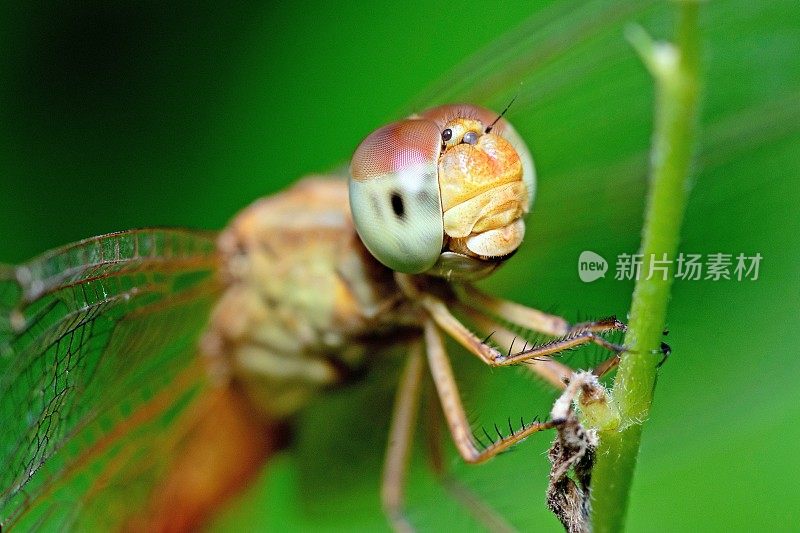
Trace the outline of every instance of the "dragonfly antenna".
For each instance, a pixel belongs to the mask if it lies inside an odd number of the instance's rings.
[[[515,101],[519,95],[517,92],[505,108],[491,124],[485,129],[485,133],[490,133],[496,123],[502,118],[512,105]]]

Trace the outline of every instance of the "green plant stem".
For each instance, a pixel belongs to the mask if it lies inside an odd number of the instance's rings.
[[[638,452],[643,422],[648,418],[660,357],[658,353],[661,343],[679,238],[689,187],[689,174],[696,133],[699,92],[699,33],[697,19],[698,4],[684,1],[680,5],[675,44],[655,43],[639,28],[630,32],[628,36],[656,80],[655,122],[651,161],[651,181],[645,216],[641,249],[642,267],[633,294],[629,326],[624,343],[630,350],[623,354],[612,392],[612,401],[617,406],[622,422],[618,429],[600,432],[600,442],[592,480],[594,530],[598,532],[620,531],[623,527],[629,492]],[[669,274],[665,276],[656,268],[650,277],[652,260],[670,260]]]

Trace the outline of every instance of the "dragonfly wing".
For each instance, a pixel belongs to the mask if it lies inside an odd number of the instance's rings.
[[[165,229],[145,229],[94,237],[50,252],[18,267],[0,266],[0,465],[0,524],[48,530],[77,525],[106,529],[146,498],[160,464],[157,446],[169,447],[172,436],[166,431],[198,395],[206,380],[197,356],[197,340],[204,326],[217,291],[214,274],[217,260],[214,236],[210,233]],[[114,499],[115,488],[125,486],[125,499]]]

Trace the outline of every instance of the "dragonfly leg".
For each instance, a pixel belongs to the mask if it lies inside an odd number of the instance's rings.
[[[513,324],[547,335],[555,337],[563,337],[581,331],[591,331],[597,333],[603,333],[613,331],[625,331],[628,327],[614,316],[594,321],[583,322],[572,325],[564,318],[486,294],[471,286],[464,286],[460,293],[460,300],[463,306],[474,312],[495,315]]]
[[[418,409],[423,370],[423,362],[420,343],[416,342],[412,347],[397,390],[382,478],[381,498],[384,510],[394,530],[398,532],[413,532],[414,529],[404,514],[404,493],[409,459]]]
[[[553,342],[557,342],[573,336],[579,337],[587,332],[595,334],[599,334],[616,331],[627,332],[627,325],[613,316],[597,320],[583,322],[571,325],[563,318],[515,303],[488,295],[471,286],[463,286],[459,296],[459,308],[477,325],[484,331],[491,331],[493,340],[502,346],[506,346],[508,355],[512,354],[513,343],[518,337],[490,317],[495,315],[513,324],[555,337],[563,337]],[[562,390],[571,370],[567,365],[553,366],[556,362],[549,358],[528,359],[527,368]],[[617,367],[620,361],[619,352],[598,364],[592,372],[596,376],[601,377]],[[585,342],[593,342],[610,349],[621,347],[605,343],[602,339],[593,338],[590,334]],[[666,360],[670,352],[670,346],[663,342],[660,352]],[[526,354],[528,346],[524,344],[524,349],[515,355]]]
[[[489,531],[508,533],[516,530],[499,514],[470,489],[447,471],[443,457],[441,430],[444,420],[440,406],[432,393],[432,389],[427,387],[430,397],[426,403],[428,414],[425,418],[426,424],[426,438],[428,455],[431,466],[436,476],[451,497],[462,505],[472,516],[476,520]]]
[[[476,445],[468,420],[461,401],[459,391],[443,343],[441,336],[433,320],[429,319],[424,322],[424,328],[427,357],[432,377],[437,391],[444,415],[457,450],[464,460],[470,463],[481,463],[514,445],[536,432],[555,427],[552,422],[532,422],[480,449]]]
[[[493,314],[502,318],[513,324],[525,327],[543,334],[556,337],[567,335],[571,328],[569,322],[564,318],[516,303],[498,298],[484,293],[470,285],[462,286],[459,296],[461,303],[466,307],[480,313],[486,313]]]
[[[486,316],[464,305],[458,307],[464,312],[480,331],[491,334],[491,340],[509,354],[514,346],[525,347],[524,342],[519,339],[518,335]],[[569,378],[574,371],[571,367],[551,358],[532,359],[524,368],[541,378],[558,390],[564,389]]]
[[[583,322],[573,325],[567,334],[583,331],[590,331],[596,333],[603,333],[615,331],[623,332],[627,331],[627,325],[619,320],[614,316],[610,316],[608,317],[592,321]]]
[[[594,343],[616,354],[623,352],[624,348],[609,341],[599,334],[611,330],[624,329],[625,325],[615,319],[608,319],[586,326],[581,329],[571,329],[566,336],[541,344],[530,346],[524,346],[520,351],[504,354],[484,342],[458,320],[449,310],[443,301],[429,294],[421,294],[419,300],[436,324],[472,353],[491,366],[506,366],[553,356],[565,351],[585,344]]]
[[[592,370],[592,374],[593,374],[597,377],[601,377],[617,367],[620,362],[620,354],[616,354],[611,357],[605,360],[600,363]]]
[[[464,305],[458,306],[482,332],[492,332],[491,339],[507,353],[511,353],[515,344],[519,347],[519,342],[523,342],[522,347],[528,348],[524,341],[520,341],[518,335],[486,316],[471,308]],[[557,389],[564,389],[566,384],[574,370],[569,366],[549,357],[529,359],[524,367],[529,371],[542,378]],[[597,377],[601,377],[617,367],[620,361],[620,355],[616,353],[607,359],[599,363],[592,371]],[[598,327],[601,321],[591,323]]]

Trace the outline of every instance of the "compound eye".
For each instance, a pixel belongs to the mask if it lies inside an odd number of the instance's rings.
[[[475,145],[478,141],[478,134],[472,131],[469,131],[464,135],[463,139],[463,143],[465,143],[471,145]]]
[[[451,129],[447,128],[447,129],[443,130],[441,136],[443,141],[446,142],[450,141],[452,138],[453,133]]]
[[[421,273],[431,268],[438,259],[443,246],[444,232],[438,177],[438,162],[442,144],[440,127],[429,119],[406,119],[383,127],[370,134],[356,149],[351,163],[349,186],[351,210],[355,227],[362,241],[375,258],[393,270],[406,273]]]

